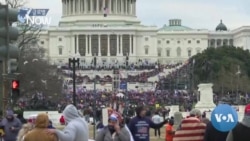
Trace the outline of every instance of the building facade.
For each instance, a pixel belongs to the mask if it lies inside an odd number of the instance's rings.
[[[136,0],[62,0],[62,16],[58,26],[56,27],[50,27],[41,33],[39,45],[47,49],[47,56],[52,64],[65,64],[68,62],[68,58],[75,56],[79,57],[82,65],[91,63],[94,57],[98,59],[98,64],[108,64],[115,63],[124,64],[127,55],[129,58],[129,63],[137,62],[139,60],[153,63],[158,62],[170,64],[168,63],[184,62],[190,57],[201,52],[208,47],[219,47],[225,45],[232,45],[246,49],[250,49],[250,26],[243,26],[234,30],[227,30],[226,26],[221,21],[214,31],[210,31],[206,29],[193,29],[182,25],[182,21],[179,19],[170,19],[168,25],[164,25],[161,29],[155,26],[148,26],[142,25],[136,15]]]

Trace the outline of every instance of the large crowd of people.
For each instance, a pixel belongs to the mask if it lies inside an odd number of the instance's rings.
[[[148,78],[158,75],[159,73],[163,71],[163,69],[173,69],[181,65],[181,63],[174,64],[168,65],[161,65],[157,63],[153,64],[143,64],[137,65],[132,64],[127,68],[123,66],[118,66],[120,67],[115,68],[113,64],[109,69],[100,69],[104,67],[102,67],[98,69],[91,68],[87,69],[80,67],[76,69],[76,82],[77,84],[88,83],[93,83],[95,79],[98,81],[108,83],[112,83],[113,79],[111,75],[104,76],[102,79],[98,74],[96,78],[90,78],[86,72],[87,71],[91,69],[91,70],[95,70],[99,72],[104,71],[109,71],[113,74],[113,70],[118,70],[118,72],[122,75],[120,72],[123,71],[130,71],[139,72],[139,74],[135,75],[128,74],[126,78],[120,77],[121,81],[132,82],[144,82],[144,83],[148,81]],[[67,84],[70,85],[73,83],[73,80],[71,79],[73,75],[73,73],[72,69],[68,66],[61,66],[58,72],[62,74],[64,78],[68,78]]]
[[[59,129],[53,125],[48,114],[47,113],[37,112],[37,115],[30,120],[29,119],[25,119],[21,116],[15,116],[14,112],[10,109],[6,110],[5,116],[0,123],[0,139],[6,141],[60,141],[94,141],[89,138],[91,138],[95,141],[151,141],[150,132],[150,128],[156,129],[155,136],[162,137],[160,128],[164,127],[165,137],[163,138],[167,141],[239,141],[245,141],[249,140],[250,107],[250,104],[246,105],[244,111],[243,120],[239,122],[235,122],[235,126],[219,126],[224,130],[215,127],[214,121],[210,121],[206,116],[206,112],[202,113],[199,109],[192,109],[187,117],[183,117],[181,113],[177,114],[178,112],[172,117],[165,117],[161,118],[159,114],[159,110],[155,111],[154,115],[149,113],[153,110],[147,109],[144,105],[136,107],[134,116],[128,117],[116,110],[110,108],[107,113],[107,124],[100,122],[95,126],[96,132],[95,136],[91,137],[89,136],[90,129],[86,119],[79,113],[78,108],[71,104],[69,104],[62,110],[62,115],[65,120],[64,130]]]
[[[157,103],[162,107],[172,105],[179,105],[181,111],[189,111],[197,101],[199,98],[197,94],[192,91],[188,89],[162,89],[161,82],[168,82],[171,80],[176,80],[179,75],[188,75],[191,63],[187,62],[183,64],[163,65],[158,65],[156,66],[152,64],[149,66],[146,64],[142,64],[136,69],[145,70],[145,72],[142,71],[139,75],[130,76],[130,74],[127,79],[121,79],[121,81],[138,82],[146,82],[148,77],[154,76],[159,74],[163,69],[170,69],[172,70],[168,75],[161,77],[159,82],[157,82],[156,89],[147,91],[135,90],[130,90],[125,92],[102,90],[92,91],[94,90],[88,90],[83,87],[78,87],[76,91],[76,98],[78,105],[76,106],[84,111],[93,111],[93,106],[102,107],[114,107],[114,105],[117,107],[125,107],[130,111],[135,109],[135,105],[147,105],[153,108]],[[42,93],[38,93],[34,94],[31,98],[26,97],[22,97],[19,101],[18,106],[23,109],[60,109],[64,108],[67,103],[72,103],[72,91],[69,91],[69,86],[72,85],[72,80],[64,84],[64,90],[61,96],[56,100],[54,99],[52,100],[48,98],[48,95]],[[72,72],[68,67],[63,67],[59,69],[65,77],[72,77]],[[214,94],[214,102],[218,103],[221,101],[225,101],[225,97],[220,97],[221,96]],[[241,95],[240,100],[245,103],[247,103],[249,99],[249,95]],[[77,83],[84,83],[82,75],[77,75]],[[112,82],[113,78],[109,77],[99,78],[107,81]],[[226,96],[228,100],[233,99],[231,94]],[[117,96],[120,92],[122,96]],[[233,100],[228,102],[230,103],[234,102]],[[144,69],[149,69],[147,71]]]

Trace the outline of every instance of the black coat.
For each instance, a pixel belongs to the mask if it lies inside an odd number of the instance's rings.
[[[204,138],[204,141],[226,141],[226,137],[227,139],[228,132],[223,132],[219,131],[215,128],[213,126],[211,122],[210,121],[207,125]]]

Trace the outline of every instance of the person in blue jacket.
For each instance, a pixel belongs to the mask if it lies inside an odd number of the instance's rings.
[[[128,127],[134,139],[134,141],[150,141],[150,135],[149,130],[150,128],[154,128],[155,129],[160,128],[168,122],[168,120],[164,120],[164,121],[158,124],[155,124],[150,118],[146,117],[146,109],[144,107],[140,106],[136,108],[136,117],[132,118],[129,123]]]

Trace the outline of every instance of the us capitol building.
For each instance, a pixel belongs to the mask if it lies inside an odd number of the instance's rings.
[[[186,61],[190,57],[201,52],[208,47],[219,47],[225,45],[232,45],[246,49],[250,49],[250,26],[243,26],[233,30],[228,30],[226,26],[221,21],[214,31],[210,31],[206,29],[194,29],[182,25],[182,21],[179,19],[170,19],[168,23],[160,28],[153,26],[148,26],[142,25],[136,15],[136,0],[62,0],[62,16],[58,26],[56,27],[49,27],[46,31],[42,31],[40,38],[39,45],[47,49],[47,55],[51,63],[56,64],[64,64],[68,62],[68,58],[75,54],[80,58],[81,64],[90,63],[95,55],[99,63],[109,63],[116,62],[123,63],[128,55],[129,57],[129,63],[135,62],[139,60],[143,60],[149,62],[173,63]]]

